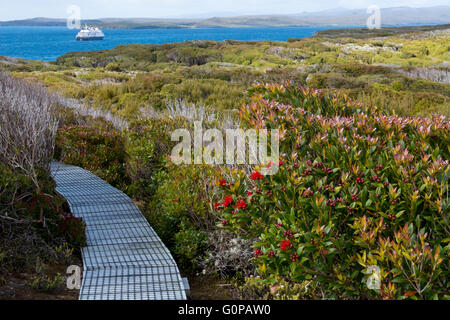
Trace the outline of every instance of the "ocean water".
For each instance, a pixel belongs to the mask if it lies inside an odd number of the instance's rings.
[[[220,41],[229,39],[246,41],[257,40],[285,41],[290,38],[302,38],[312,36],[316,31],[334,28],[332,27],[300,27],[242,28],[175,29],[139,29],[135,30],[125,29],[103,30],[105,34],[105,39],[101,41],[95,41],[79,42],[74,39],[79,30],[72,30],[65,27],[0,27],[0,56],[16,57],[35,60],[51,61],[68,52],[77,51],[86,51],[108,49],[114,48],[115,46],[135,43],[142,44],[158,44],[180,42],[191,40],[213,40]]]

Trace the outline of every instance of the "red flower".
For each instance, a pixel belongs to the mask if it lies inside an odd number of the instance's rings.
[[[281,242],[280,245],[281,250],[284,251],[288,248],[291,248],[292,246],[292,245],[289,240],[285,240]]]
[[[358,177],[356,179],[356,183],[360,184],[364,183],[364,178]]]
[[[292,231],[289,230],[284,232],[284,236],[287,238],[292,238],[293,236],[293,235]]]
[[[249,191],[247,193],[248,197],[249,196],[253,195],[253,192]]]
[[[236,207],[236,209],[245,209],[247,205],[247,203],[242,199],[241,199],[237,202]]]
[[[279,166],[282,166],[284,163],[281,159],[279,162]]]
[[[335,201],[331,199],[330,198],[327,202],[327,205],[331,207],[335,207],[336,205],[336,201]]]
[[[231,195],[227,195],[227,197],[226,195],[222,204],[224,207],[228,207],[233,201],[233,199]]]
[[[256,258],[257,258],[263,254],[261,251],[262,250],[256,249],[255,248],[255,252],[253,256]]]
[[[226,186],[226,180],[224,179],[220,179],[219,181],[219,185],[222,186]]]
[[[228,220],[223,220],[221,224],[223,225],[221,226],[225,226],[229,224]]]
[[[214,208],[215,210],[219,210],[221,208],[221,204],[219,203],[214,203]]]
[[[250,178],[250,179],[255,180],[263,179],[264,178],[264,174],[263,176],[260,172],[257,171],[255,171],[251,173]]]

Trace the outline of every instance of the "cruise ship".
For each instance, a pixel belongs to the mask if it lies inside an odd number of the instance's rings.
[[[104,33],[97,27],[92,27],[84,26],[78,34],[77,33],[76,40],[78,41],[82,41],[99,40],[103,40],[104,38]]]

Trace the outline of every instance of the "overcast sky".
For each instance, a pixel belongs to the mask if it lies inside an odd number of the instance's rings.
[[[38,17],[64,18],[68,16],[67,9],[69,5],[78,5],[81,9],[81,19],[112,17],[151,17],[164,18],[173,17],[177,18],[184,17],[199,17],[215,15],[227,16],[245,14],[289,14],[307,11],[320,11],[338,7],[349,8],[366,8],[370,5],[377,5],[383,8],[400,6],[421,7],[440,5],[448,5],[449,0],[313,0],[190,0],[0,0],[0,20],[8,20]]]

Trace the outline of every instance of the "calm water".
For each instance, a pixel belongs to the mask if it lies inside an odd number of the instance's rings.
[[[194,29],[159,29],[137,30],[122,29],[116,30],[104,30],[105,39],[101,41],[78,42],[74,39],[78,31],[68,29],[64,27],[0,27],[0,56],[18,57],[27,59],[51,61],[68,52],[108,49],[113,48],[118,45],[137,43],[142,44],[157,44],[179,42],[190,40],[215,40],[219,41],[228,39],[239,40],[272,40],[285,41],[290,38],[302,38],[311,36],[318,30],[329,29],[333,27],[259,28],[228,28]]]

